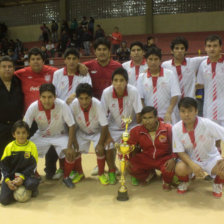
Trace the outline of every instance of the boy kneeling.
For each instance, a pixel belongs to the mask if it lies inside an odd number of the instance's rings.
[[[224,140],[224,128],[220,126],[212,121],[206,118],[198,117],[197,115],[198,111],[197,106],[197,102],[193,98],[187,97],[183,97],[180,101],[178,105],[180,116],[182,121],[179,122],[173,126],[173,152],[178,153],[178,157],[182,160],[177,163],[175,171],[178,177],[181,182],[178,187],[178,193],[184,193],[187,191],[189,184],[189,175],[193,174],[197,177],[203,177],[205,171],[214,178],[213,189],[213,193],[214,197],[218,198],[222,198],[222,185],[224,182],[224,161],[221,156],[216,147],[215,144],[216,139],[220,139]]]
[[[31,190],[33,197],[37,196],[38,190],[39,180],[34,177],[34,172],[36,168],[38,159],[38,154],[36,146],[34,143],[27,139],[29,135],[29,126],[23,121],[17,121],[13,126],[12,130],[12,134],[15,140],[9,143],[6,147],[2,156],[1,161],[2,170],[4,177],[2,184],[0,199],[1,204],[7,205],[14,201],[13,194],[16,189],[23,185],[24,185],[27,190]]]

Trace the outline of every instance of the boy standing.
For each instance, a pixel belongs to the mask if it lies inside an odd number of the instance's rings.
[[[4,177],[1,190],[0,201],[3,205],[7,205],[14,201],[13,195],[13,191],[17,189],[19,186],[24,185],[26,189],[32,191],[32,196],[37,196],[38,191],[37,189],[39,184],[39,180],[34,177],[34,172],[37,166],[38,156],[36,145],[31,141],[27,139],[29,135],[29,126],[23,121],[17,121],[12,128],[12,134],[15,140],[9,143],[6,147],[2,156],[1,161],[2,170]]]

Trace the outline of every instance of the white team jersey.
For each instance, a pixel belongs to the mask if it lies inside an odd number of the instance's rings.
[[[184,62],[179,66],[175,66],[173,60],[164,61],[161,66],[174,72],[174,74],[176,74],[178,78],[181,91],[181,95],[184,97],[190,97],[195,98],[195,90],[196,78],[196,74],[202,61],[206,59],[208,57],[206,56],[202,57],[197,57],[189,58],[185,58]]]
[[[65,102],[60,99],[56,98],[54,103],[54,107],[50,110],[44,110],[40,102],[41,101],[36,101],[31,104],[28,109],[24,117],[24,121],[28,123],[28,124],[30,128],[34,120],[35,121],[36,121],[38,127],[38,131],[37,132],[43,137],[54,136],[64,134],[67,132],[65,124],[69,127],[70,127],[75,124],[71,111],[69,107]]]
[[[107,120],[106,115],[100,101],[97,99],[93,97],[92,99],[92,103],[90,107],[87,112],[84,112],[80,105],[78,100],[77,98],[72,102],[70,106],[75,119],[76,123],[81,131],[87,134],[95,134],[100,132],[102,126],[104,126],[108,125],[108,121]]]
[[[218,139],[224,140],[224,128],[207,118],[197,117],[197,119],[194,130],[195,131],[187,132],[185,126],[183,125],[183,121],[179,121],[178,123],[174,125],[172,129],[173,141],[173,153],[185,152],[189,155],[191,159],[199,162],[203,162],[212,158],[219,155],[219,153],[215,145],[215,141]]]
[[[146,60],[143,60],[142,64],[138,66],[136,66],[134,65],[132,60],[125,62],[122,64],[122,66],[128,73],[128,83],[137,87],[137,80],[140,74],[141,73],[145,73],[148,68],[148,64],[147,66]]]
[[[103,92],[101,100],[103,106],[106,112],[109,112],[109,116],[108,118],[109,124],[109,128],[112,130],[118,130],[116,131],[124,130],[124,124],[122,120],[123,117],[127,117],[131,116],[132,122],[129,126],[130,128],[134,126],[136,123],[136,114],[141,112],[142,108],[142,105],[139,93],[138,94],[137,88],[129,84],[128,83],[126,91],[123,97],[121,98],[117,98],[115,91],[112,85],[106,88]]]
[[[88,72],[86,76],[79,75],[69,76],[67,74],[66,68],[62,68],[54,72],[53,79],[52,83],[55,85],[56,89],[56,96],[61,99],[65,101],[66,101],[68,97],[72,94],[76,92],[76,90],[77,86],[81,83],[87,83],[91,85],[92,85],[91,78]],[[70,78],[70,82],[69,80]]]
[[[209,59],[202,62],[199,68],[198,74],[197,77],[197,83],[205,85],[204,86],[204,99],[203,116],[214,120],[224,120],[224,58],[220,58],[219,62],[215,63],[211,63],[210,64]]]
[[[170,70],[165,69],[161,68],[161,71],[159,76],[157,80],[157,85],[153,89],[153,83],[151,75],[150,76],[148,72],[140,74],[137,85],[138,90],[142,99],[144,99],[144,102],[146,106],[152,106],[156,108],[157,108],[159,118],[164,118],[166,112],[170,104],[170,101],[172,97],[181,95],[178,79],[176,75]]]

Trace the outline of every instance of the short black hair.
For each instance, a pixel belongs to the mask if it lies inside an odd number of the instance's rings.
[[[14,66],[14,63],[11,57],[7,56],[4,56],[0,58],[0,65],[2,61],[3,62],[6,61],[7,62],[11,62]]]
[[[180,36],[178,37],[177,37],[171,41],[170,47],[172,51],[174,49],[175,45],[182,44],[184,45],[186,52],[188,49],[188,43],[187,39],[183,38],[185,37]]]
[[[19,128],[25,128],[29,136],[30,132],[30,129],[28,125],[25,121],[19,120],[15,122],[12,127],[11,131],[12,135],[14,135],[18,127]]]
[[[112,82],[113,80],[115,75],[122,75],[127,82],[128,82],[128,74],[126,70],[122,67],[118,67],[120,68],[115,69],[112,75]]]
[[[218,35],[209,35],[205,40],[205,46],[207,42],[210,41],[212,42],[218,40],[221,47],[222,44],[222,40],[220,36]]]
[[[150,55],[155,55],[159,57],[161,61],[162,56],[161,49],[155,46],[151,47],[150,46],[145,54],[145,58],[147,59]]]
[[[152,36],[148,36],[147,38],[147,42],[148,41],[152,39],[156,39]]]
[[[56,91],[55,86],[51,83],[44,83],[46,84],[42,84],[39,89],[39,93],[41,96],[42,93],[47,91],[50,92],[55,96],[56,96]]]
[[[141,112],[141,116],[142,116],[147,113],[153,112],[153,113],[156,118],[158,113],[156,108],[151,106],[147,106],[143,107],[143,108]]]
[[[38,56],[36,55],[40,55],[43,61],[46,59],[45,58],[43,54],[43,53],[40,48],[35,47],[31,49],[30,50],[28,54],[28,59],[29,61],[32,55]]]
[[[197,110],[198,109],[198,105],[196,100],[194,98],[188,97],[184,97],[179,101],[178,105],[178,109],[180,109],[180,107],[188,108],[193,107]]]
[[[93,96],[93,89],[91,85],[87,83],[81,83],[77,86],[76,91],[76,95],[77,99],[81,94],[86,94],[91,97]]]
[[[64,53],[64,59],[66,59],[66,57],[70,56],[68,55],[73,55],[77,57],[78,58],[80,58],[80,55],[78,51],[74,48],[67,48]]]
[[[130,44],[130,50],[133,48],[131,47],[138,46],[143,50],[144,50],[144,46],[142,42],[138,41],[135,41]]]
[[[99,45],[105,45],[110,51],[111,46],[111,42],[106,38],[104,37],[100,37],[96,39],[93,46],[94,46],[95,51],[96,49]]]

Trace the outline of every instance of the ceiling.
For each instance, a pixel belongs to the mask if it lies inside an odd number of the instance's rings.
[[[19,5],[30,4],[37,3],[46,2],[59,1],[57,0],[0,0],[0,7],[18,6]]]

